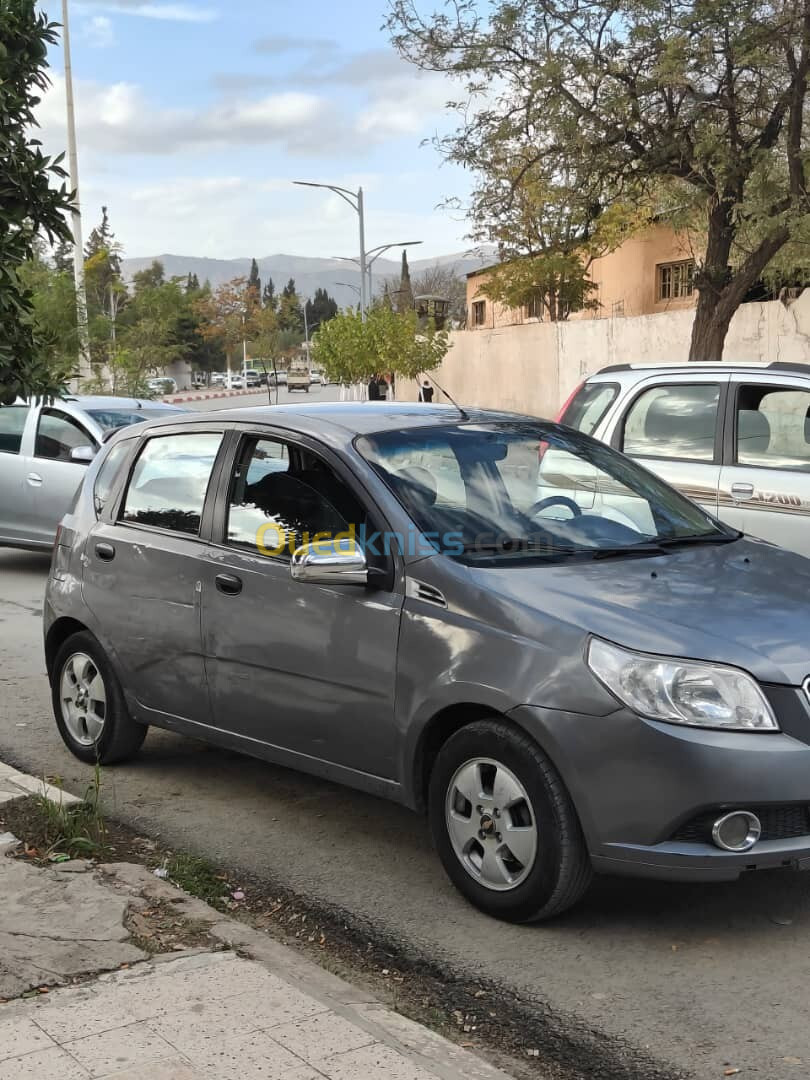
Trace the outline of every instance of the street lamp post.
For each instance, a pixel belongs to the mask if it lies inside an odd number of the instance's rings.
[[[372,249],[365,253],[365,261],[368,279],[367,286],[369,299],[369,303],[373,303],[373,295],[372,272],[373,264],[379,257],[392,248],[402,248],[420,245],[423,241],[410,241],[406,242],[392,243],[381,245]],[[338,260],[352,262],[357,265],[361,262],[357,259],[349,257],[332,257]]]
[[[366,290],[366,264],[365,241],[364,204],[363,190],[361,185],[356,193],[336,185],[301,181],[292,182],[299,186],[308,186],[330,190],[338,195],[352,207],[358,215],[359,225],[361,288],[360,299],[361,315],[364,322],[366,318],[367,303]]]
[[[68,155],[70,178],[74,196],[71,213],[73,244],[74,275],[79,353],[79,379],[92,377],[85,284],[82,227],[79,192],[78,159],[75,121],[68,9],[68,0],[62,0],[62,10],[64,65],[67,117]]]

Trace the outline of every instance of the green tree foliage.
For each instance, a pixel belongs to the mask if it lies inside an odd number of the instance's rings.
[[[33,295],[17,274],[23,264],[34,257],[36,236],[44,234],[51,244],[71,239],[64,214],[72,203],[60,157],[52,159],[42,153],[40,141],[35,137],[36,121],[33,113],[49,83],[47,75],[47,47],[57,42],[56,24],[49,22],[45,14],[37,10],[34,0],[0,0],[0,187],[0,403],[7,403],[20,396],[57,394],[64,385],[65,373],[49,368],[47,344],[39,340]]]
[[[78,366],[78,335],[76,321],[76,299],[71,260],[71,271],[61,271],[46,262],[41,251],[37,251],[33,258],[22,264],[18,271],[19,280],[31,299],[36,358],[43,369],[48,371],[57,385],[63,385],[73,376]]]
[[[262,294],[262,285],[259,273],[259,269],[255,257],[251,262],[251,266],[247,284],[248,289],[255,294],[256,302],[260,302]]]
[[[263,290],[262,297],[263,306],[275,311],[277,307],[277,298],[275,292],[275,287],[272,278],[268,278]]]
[[[304,327],[303,310],[299,296],[297,295],[295,281],[291,278],[285,286],[279,299],[277,314],[279,329],[291,335],[297,335],[300,342],[304,336]]]
[[[420,13],[421,0],[391,0],[389,26],[400,53],[421,67],[454,75],[466,86],[458,130],[439,143],[445,155],[472,170],[479,178],[472,209],[479,227],[508,213],[525,175],[554,191],[557,201],[572,208],[575,231],[587,238],[605,208],[617,201],[639,202],[644,213],[661,199],[688,210],[701,224],[703,254],[697,268],[698,301],[689,358],[719,361],[731,317],[777,254],[806,231],[810,207],[806,179],[805,107],[810,69],[810,0],[673,0],[665,5],[641,0],[594,0],[586,5],[559,0],[497,0],[486,10],[475,0],[459,0],[431,17]]]
[[[414,309],[414,294],[411,281],[410,272],[407,255],[407,251],[403,248],[402,255],[402,264],[399,284],[395,296],[395,307],[398,312],[403,313]]]
[[[358,312],[342,312],[318,329],[313,339],[312,355],[315,363],[335,381],[346,384],[365,383],[374,375],[393,373],[409,378],[416,378],[440,365],[449,348],[449,337],[446,331],[437,331],[432,322],[422,327],[415,311],[398,313],[383,304],[370,310],[365,323]]]
[[[193,303],[193,310],[199,321],[199,334],[204,341],[213,342],[224,351],[229,367],[233,367],[233,357],[243,340],[250,340],[254,331],[253,319],[255,315],[255,308],[250,304],[246,278],[240,277],[221,285],[215,290],[203,290]]]
[[[183,345],[178,335],[179,324],[188,310],[188,302],[184,289],[178,281],[157,280],[151,283],[141,283],[128,305],[125,324],[120,328],[110,360],[115,393],[142,395],[146,392],[145,382],[148,376],[163,371],[167,366],[184,357]]]
[[[143,269],[137,272],[133,275],[132,283],[135,295],[147,288],[155,288],[165,283],[165,269],[163,263],[158,260],[153,260],[150,266]]]
[[[337,302],[322,288],[317,288],[313,298],[306,301],[305,309],[310,332],[316,327],[328,321],[336,316],[339,310]]]
[[[53,263],[57,271],[64,273],[73,273],[74,268],[73,247],[72,241],[68,239],[61,239],[54,248],[53,255]]]

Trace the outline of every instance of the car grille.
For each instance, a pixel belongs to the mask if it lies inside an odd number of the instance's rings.
[[[804,804],[794,804],[785,806],[767,807],[746,806],[737,808],[751,811],[758,817],[762,825],[761,840],[786,839],[810,835],[810,807]],[[724,808],[699,814],[680,826],[670,839],[676,842],[699,843],[711,843],[712,827],[717,818],[735,808]]]

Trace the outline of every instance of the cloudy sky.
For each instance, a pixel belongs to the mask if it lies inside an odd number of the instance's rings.
[[[452,123],[444,108],[455,88],[438,76],[425,76],[398,60],[381,29],[386,0],[309,0],[301,5],[288,0],[71,0],[71,35],[85,235],[106,203],[113,227],[128,257],[170,253],[226,258],[284,253],[317,256],[353,255],[357,246],[356,218],[348,206],[331,193],[292,187],[293,179],[321,180],[366,190],[368,245],[423,239],[413,257],[438,255],[466,249],[464,221],[436,205],[447,197],[465,194],[469,181],[463,172],[445,164],[422,140]],[[65,148],[63,59],[60,46],[51,53],[53,84],[39,112],[47,148]],[[56,0],[42,0],[42,7],[58,22],[61,7]]]

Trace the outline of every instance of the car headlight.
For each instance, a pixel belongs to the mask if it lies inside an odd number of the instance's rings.
[[[587,662],[591,670],[613,695],[639,715],[647,718],[686,725],[743,731],[771,732],[781,730],[770,706],[755,680],[746,672],[730,666],[643,654],[594,638],[588,645]]]

